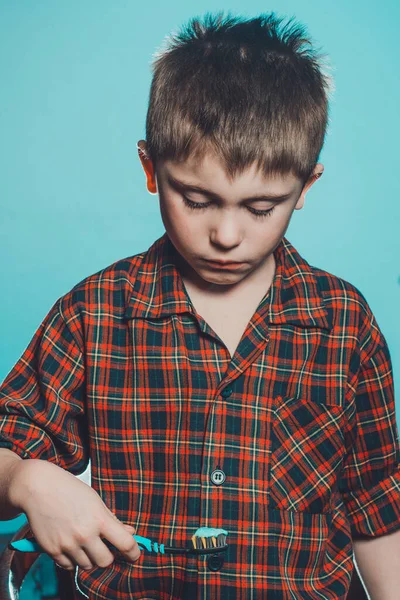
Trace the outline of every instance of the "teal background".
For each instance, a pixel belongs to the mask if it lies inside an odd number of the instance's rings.
[[[387,340],[392,356],[396,392],[399,388],[400,335],[399,310],[400,205],[397,191],[400,89],[398,28],[400,4],[394,0],[385,1],[385,10],[377,10],[377,3],[305,0],[229,2],[199,1],[195,5],[182,1],[141,3],[123,0],[52,1],[0,0],[0,172],[0,382],[13,367],[54,302],[83,278],[124,257],[146,250],[164,232],[157,196],[149,195],[135,145],[145,135],[145,121],[151,76],[151,58],[169,32],[178,29],[188,18],[223,9],[249,18],[273,10],[280,16],[293,17],[306,25],[315,45],[328,53],[336,88],[331,104],[330,125],[320,160],[325,166],[324,176],[311,187],[302,211],[295,211],[286,235],[307,261],[356,285],[366,297]],[[16,520],[0,523],[0,533],[12,532],[24,519],[23,515]],[[35,591],[24,597],[37,598]]]

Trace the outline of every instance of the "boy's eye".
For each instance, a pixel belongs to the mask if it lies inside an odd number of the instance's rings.
[[[182,195],[185,205],[192,209],[204,209],[208,207],[211,203],[210,202],[204,203],[199,203],[189,200],[186,196]],[[247,207],[249,211],[257,217],[263,217],[270,216],[274,210],[275,206],[271,207],[273,208],[264,211],[260,211],[250,207]]]

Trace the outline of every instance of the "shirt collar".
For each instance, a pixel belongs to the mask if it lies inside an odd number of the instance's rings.
[[[276,266],[275,276],[271,287],[268,316],[269,322],[275,324],[289,323],[303,326],[318,327],[331,330],[332,326],[332,316],[325,304],[318,280],[309,263],[301,256],[284,236],[274,251]],[[158,319],[173,314],[189,312],[193,313],[193,308],[176,265],[177,251],[165,232],[144,254],[135,276],[135,281],[130,299],[124,313],[125,319],[136,318]]]

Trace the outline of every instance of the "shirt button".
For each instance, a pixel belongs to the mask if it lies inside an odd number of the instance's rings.
[[[220,485],[225,481],[226,477],[225,473],[220,469],[215,469],[211,474],[210,478],[211,478],[212,483],[216,485]]]
[[[220,570],[223,565],[224,561],[224,557],[219,554],[213,554],[208,557],[207,562],[209,569],[213,571],[217,571]]]
[[[233,390],[231,386],[228,385],[228,386],[223,389],[220,393],[220,395],[224,398],[225,398],[229,397],[232,393]]]

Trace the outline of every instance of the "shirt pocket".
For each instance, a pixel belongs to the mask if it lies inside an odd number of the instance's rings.
[[[343,431],[344,410],[342,406],[296,397],[289,397],[276,396],[274,402],[273,421],[271,427],[271,456],[269,474],[269,508],[314,513],[332,513],[332,491],[337,488],[345,452],[345,443]]]

